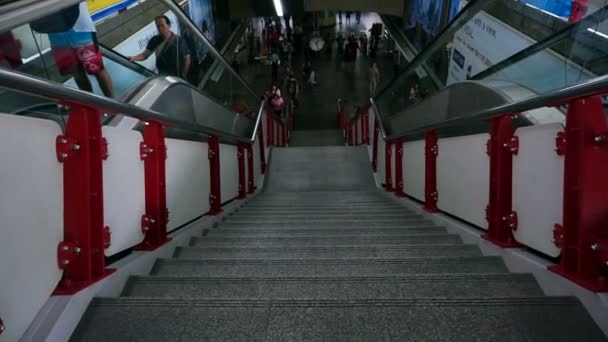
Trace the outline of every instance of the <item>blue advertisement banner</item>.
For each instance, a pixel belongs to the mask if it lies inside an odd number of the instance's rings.
[[[434,36],[443,28],[441,20],[443,16],[444,3],[449,1],[449,8],[448,21],[451,21],[455,17],[459,10],[460,6],[460,0],[415,0],[411,1],[406,1],[404,8],[405,8],[404,16],[405,20],[405,29],[409,29],[414,27],[418,24],[428,34]]]
[[[569,18],[572,10],[572,0],[521,0],[522,2],[527,3],[541,9],[554,14],[560,17]]]

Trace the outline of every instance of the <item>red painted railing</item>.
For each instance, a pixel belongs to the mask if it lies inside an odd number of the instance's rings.
[[[492,124],[487,149],[490,159],[490,191],[486,216],[489,226],[485,239],[503,248],[512,248],[522,246],[514,237],[513,232],[518,226],[517,213],[513,211],[513,155],[518,154],[519,144],[512,121],[522,112],[546,106],[568,106],[565,133],[556,135],[556,152],[564,157],[563,219],[561,224],[555,224],[554,242],[561,250],[560,263],[549,269],[592,291],[599,292],[608,291],[608,126],[603,105],[598,95],[608,93],[606,89],[591,83],[594,89],[573,95],[565,95],[578,90],[563,90],[563,94],[558,91],[548,100],[535,103],[534,98],[492,110],[472,116],[478,120],[490,120]],[[385,190],[404,197],[403,184],[408,181],[404,177],[404,159],[409,157],[403,154],[403,143],[407,143],[409,136],[416,137],[425,134],[425,173],[424,210],[431,212],[441,211],[438,207],[437,166],[439,130],[461,124],[460,122],[445,123],[385,138]],[[366,141],[365,127],[369,127],[373,120],[374,130],[371,161],[374,172],[378,172],[378,150],[381,128],[378,114],[374,106],[374,118],[366,117],[366,110],[345,125],[345,137],[349,144],[358,144],[351,130],[362,120],[362,143]],[[392,161],[395,157],[395,183],[393,176]],[[471,119],[462,119],[462,125]],[[596,84],[606,81],[601,79]]]

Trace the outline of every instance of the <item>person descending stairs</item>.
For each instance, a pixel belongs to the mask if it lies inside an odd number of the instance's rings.
[[[532,274],[511,274],[500,257],[484,256],[477,245],[464,244],[461,238],[419,214],[389,199],[375,187],[364,147],[299,147],[274,150],[264,191],[218,225],[191,240],[190,245],[178,248],[172,258],[159,259],[149,275],[131,277],[119,298],[98,298],[93,301],[72,337],[73,341],[499,341],[606,341],[605,337],[576,298],[546,297]]]

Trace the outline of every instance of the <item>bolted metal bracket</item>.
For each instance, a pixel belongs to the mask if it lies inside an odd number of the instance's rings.
[[[564,242],[564,236],[565,230],[563,226],[559,224],[555,224],[554,226],[553,235],[553,242],[555,246],[561,249],[563,248]]]
[[[102,138],[101,149],[101,155],[103,160],[107,160],[109,157],[109,151],[108,146],[109,144],[106,138]]]
[[[213,160],[215,157],[215,153],[210,147],[208,150],[208,158],[209,160]]]
[[[144,234],[146,234],[152,227],[156,223],[155,219],[150,216],[146,215],[142,215],[141,220],[141,229]]]
[[[436,145],[432,145],[429,150],[432,155],[437,156],[438,156],[439,148],[438,144],[434,144]]]
[[[514,231],[518,229],[518,217],[517,212],[513,211],[507,215],[502,217],[502,220],[507,224],[510,229]]]
[[[77,244],[72,242],[63,241],[58,244],[57,252],[58,262],[58,267],[63,271],[69,264],[73,262],[76,257],[81,253],[81,248]]]
[[[58,161],[62,163],[63,162],[80,150],[81,146],[73,139],[62,135],[58,135],[56,139],[56,153]]]
[[[511,153],[515,155],[517,155],[519,151],[519,139],[517,136],[513,136],[510,140],[503,144],[504,149],[505,148]]]
[[[110,247],[111,245],[111,230],[109,226],[105,226],[103,232],[103,239],[104,249],[106,249]]]
[[[140,160],[144,160],[150,156],[154,151],[154,149],[148,146],[145,142],[141,142],[140,145]]]
[[[565,154],[567,144],[565,132],[561,131],[560,133],[559,131],[555,137],[555,149],[554,149],[557,154],[561,156]]]

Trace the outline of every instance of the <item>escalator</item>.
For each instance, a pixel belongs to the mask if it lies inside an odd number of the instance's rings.
[[[373,100],[379,114],[387,119],[387,131],[407,127],[415,127],[473,114],[499,105],[511,103],[535,95],[542,94],[568,87],[605,74],[608,63],[608,53],[605,33],[608,28],[608,8],[605,4],[592,8],[586,16],[574,24],[517,1],[473,1],[459,13],[454,20],[423,48],[415,42],[416,36],[404,29],[400,19],[383,16],[386,27],[408,58],[409,63],[404,71]],[[533,125],[564,121],[563,108],[555,108],[526,113],[521,118],[520,125]],[[472,128],[466,133],[487,131],[487,127]],[[471,94],[485,94],[472,98]]]

